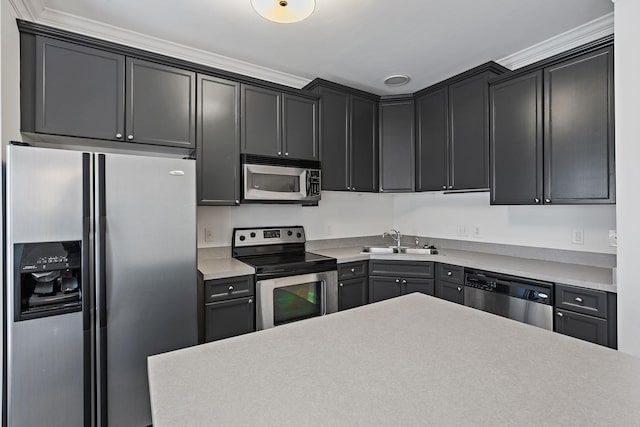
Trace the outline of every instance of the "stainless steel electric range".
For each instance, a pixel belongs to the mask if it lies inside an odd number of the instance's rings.
[[[305,251],[306,239],[303,226],[288,226],[290,227],[235,228],[233,232],[232,251],[233,257],[256,268],[256,330],[264,329],[295,321],[328,314],[338,310],[337,263],[335,259]]]

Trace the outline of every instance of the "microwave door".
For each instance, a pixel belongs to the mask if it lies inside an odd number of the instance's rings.
[[[306,180],[307,169],[264,165],[244,164],[244,199],[249,200],[299,201],[305,199],[307,195]]]

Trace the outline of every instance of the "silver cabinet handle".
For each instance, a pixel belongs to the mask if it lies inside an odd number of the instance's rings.
[[[458,293],[459,292],[463,291],[462,290],[462,289],[459,285],[457,288]]]
[[[539,198],[535,198],[534,200],[536,204],[539,204],[540,203],[540,199]]]
[[[339,287],[343,287],[344,286],[343,283],[339,283]]]
[[[233,292],[234,288],[233,286],[229,286],[228,289],[229,293]]]
[[[383,192],[384,191],[383,188],[380,188],[380,192]]]
[[[252,304],[253,303],[253,299],[250,298],[248,301],[248,304]]]
[[[544,293],[538,293],[538,295],[539,297],[544,299],[548,298],[548,295]]]
[[[356,191],[356,188],[354,187],[353,186],[352,191]]]
[[[400,283],[400,279],[396,279],[395,282],[396,283]]]
[[[290,154],[287,152],[285,152],[285,156],[288,156]]]
[[[557,312],[557,316],[559,317],[563,317],[564,316],[563,313],[559,312]]]
[[[128,135],[127,138],[128,140],[132,140],[134,139],[134,135],[132,134]]]
[[[581,303],[583,302],[583,299],[580,297],[576,297],[575,300],[576,302]]]
[[[349,190],[352,188],[349,186],[346,187],[348,191]]]
[[[355,272],[355,268],[351,268],[350,270],[352,273]]]
[[[407,281],[406,280],[402,280],[402,284],[406,285],[407,283]]]
[[[277,152],[278,155],[282,155],[282,152],[280,151]]]
[[[116,136],[115,134],[116,139],[122,139],[123,136],[122,133],[116,133]]]
[[[447,276],[452,276],[452,272],[450,271],[448,271],[447,274]]]
[[[547,198],[545,199],[545,203],[551,203],[551,199]]]
[[[441,187],[446,190],[448,188],[446,187],[448,186],[444,185]]]
[[[449,187],[449,189],[453,189],[453,185],[449,185],[448,189]]]
[[[241,202],[239,200],[235,200],[235,203],[238,204]]]

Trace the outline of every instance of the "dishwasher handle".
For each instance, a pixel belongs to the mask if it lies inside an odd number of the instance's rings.
[[[535,302],[547,305],[553,305],[553,283],[539,281],[511,276],[480,272],[471,270],[466,273],[465,278],[465,286],[475,288],[480,290],[497,294],[502,294],[511,297]]]

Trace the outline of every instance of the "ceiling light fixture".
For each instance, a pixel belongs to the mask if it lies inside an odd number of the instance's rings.
[[[388,77],[384,80],[385,85],[394,87],[397,86],[401,86],[406,84],[410,81],[410,77],[406,75],[402,74],[398,74],[396,75],[392,75]]]
[[[271,21],[279,23],[294,23],[304,20],[312,14],[315,8],[316,0],[251,0],[251,5],[258,14]]]

